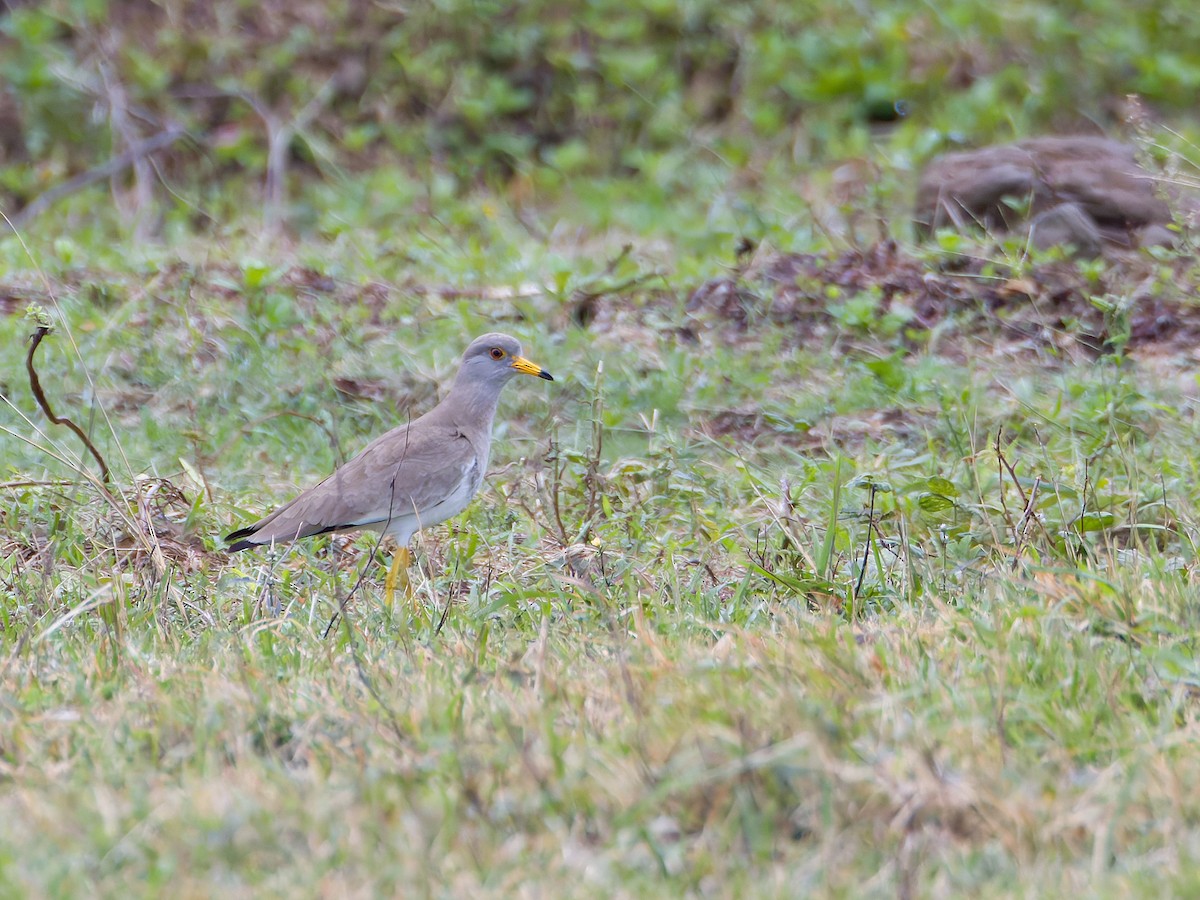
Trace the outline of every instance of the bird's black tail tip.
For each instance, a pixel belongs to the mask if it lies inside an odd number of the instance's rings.
[[[231,544],[226,548],[228,552],[235,552],[256,546],[257,542],[249,539],[254,533],[256,529],[252,528],[245,528],[233,532],[227,535],[224,539]]]

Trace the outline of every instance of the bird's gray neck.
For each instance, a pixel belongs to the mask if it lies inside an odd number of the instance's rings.
[[[455,424],[469,428],[483,428],[485,434],[490,434],[494,418],[497,411],[502,384],[473,382],[469,383],[458,377],[442,404],[454,413]]]

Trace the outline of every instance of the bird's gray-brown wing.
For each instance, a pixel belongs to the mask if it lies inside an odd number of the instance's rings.
[[[397,428],[379,437],[322,482],[304,492],[257,523],[228,535],[231,551],[273,542],[281,543],[321,533],[363,527],[380,527],[400,516],[417,514],[436,506],[459,485],[477,463],[477,453],[469,439],[454,426],[425,420]]]

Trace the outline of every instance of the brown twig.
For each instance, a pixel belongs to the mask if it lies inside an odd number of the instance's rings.
[[[10,223],[14,229],[20,228],[44,212],[61,199],[97,183],[113,177],[149,155],[169,147],[185,135],[187,130],[177,125],[172,125],[159,133],[135,144],[126,151],[102,164],[61,183],[39,195],[11,218]]]
[[[1027,539],[1029,522],[1035,518],[1036,514],[1035,508],[1038,491],[1041,484],[1041,477],[1039,474],[1034,480],[1027,502],[1016,531],[1016,543],[1014,551],[1014,569],[1018,566],[1023,549]]]
[[[877,488],[872,483],[869,487],[870,493],[869,499],[868,526],[863,558],[860,567],[860,572],[852,596],[853,601],[856,605],[865,580],[865,575],[871,547],[871,540],[872,532],[875,527],[874,513]]]
[[[601,273],[573,291],[570,296],[570,304],[573,318],[579,325],[587,326],[594,314],[595,303],[605,296],[617,294],[664,276],[661,271],[641,272],[620,282],[601,286],[601,281],[613,275],[619,266],[630,254],[633,248],[633,244],[625,244],[617,255],[609,260]]]
[[[51,329],[45,325],[39,325],[30,339],[30,346],[26,360],[26,367],[32,393],[42,411],[52,423],[70,428],[82,441],[100,466],[102,479],[106,483],[111,481],[110,470],[102,455],[87,435],[73,420],[55,415],[42,388],[34,364],[34,358],[37,348]]]
[[[294,139],[305,132],[313,122],[333,101],[342,85],[342,77],[335,73],[321,85],[301,110],[289,119],[285,119],[256,95],[248,91],[230,90],[204,85],[192,86],[176,92],[177,97],[230,97],[242,100],[259,116],[266,132],[267,144],[267,156],[263,206],[264,224],[268,231],[275,232],[284,224],[287,195],[286,180],[290,149]]]
[[[995,450],[997,457],[1000,490],[999,494],[1002,513],[1006,523],[1013,533],[1014,539],[1018,538],[1016,527],[1008,508],[1005,495],[1004,482],[1004,471],[1007,469],[1017,490],[1021,495],[1022,503],[1026,503],[1026,499],[1012,467],[1008,463],[1004,455],[1001,445],[1003,427],[997,429],[995,440]]]
[[[109,118],[112,132],[128,148],[139,145],[139,135],[133,124],[126,90],[107,63],[101,62],[99,66],[100,79],[109,111]],[[121,209],[122,214],[136,218],[136,235],[139,240],[150,236],[150,217],[146,215],[154,200],[152,170],[145,157],[139,157],[131,161],[133,179],[133,200],[132,209]],[[122,207],[121,197],[114,179],[113,192],[118,208]]]
[[[1052,542],[1052,538],[1041,519],[1035,515],[1036,495],[1042,483],[1040,474],[1035,479],[1031,493],[1027,495],[1020,483],[1016,474],[1014,465],[1009,463],[1001,447],[1002,428],[996,434],[995,448],[1000,469],[1000,489],[1001,503],[1008,526],[1012,531],[1018,559],[1026,541],[1027,524],[1031,521],[1037,524],[1039,529],[1047,539]],[[1019,495],[1023,508],[1023,512],[1019,524],[1013,521],[1004,498],[1003,475],[1007,471]]]

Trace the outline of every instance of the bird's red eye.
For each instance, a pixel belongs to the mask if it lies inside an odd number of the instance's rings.
[[[494,360],[499,360],[503,359],[505,355],[504,351],[499,348],[491,348],[489,356]]]

